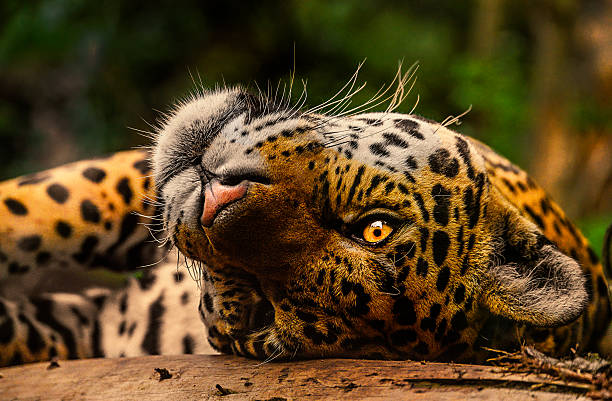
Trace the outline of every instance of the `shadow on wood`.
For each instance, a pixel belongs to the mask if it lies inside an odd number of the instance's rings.
[[[475,365],[401,361],[381,361],[334,359],[262,364],[256,361],[237,357],[217,355],[183,355],[179,356],[154,356],[113,359],[95,359],[32,364],[0,369],[0,393],[2,399],[40,399],[135,400],[254,399],[275,401],[295,399],[434,399],[453,400],[466,398],[489,400],[513,399],[548,400],[582,399],[590,389],[588,385],[561,381],[546,375],[510,373],[499,367]]]

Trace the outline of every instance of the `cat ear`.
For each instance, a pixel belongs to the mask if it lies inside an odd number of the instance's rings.
[[[481,303],[493,313],[516,321],[544,327],[553,327],[566,324],[578,318],[584,311],[588,302],[588,294],[585,287],[585,275],[577,262],[560,251],[540,233],[536,226],[518,213],[514,207],[510,206],[504,212],[503,223],[497,237],[501,248],[495,251],[499,255],[497,263],[491,263],[486,272]]]

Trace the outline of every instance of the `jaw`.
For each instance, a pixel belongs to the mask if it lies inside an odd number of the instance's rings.
[[[205,267],[201,279],[201,305],[200,309],[201,317],[208,329],[209,340],[214,347],[223,353],[232,353],[259,358],[265,357],[265,352],[257,348],[274,332],[275,310],[273,305],[263,292],[260,283],[254,275],[234,266],[209,264]],[[254,340],[264,341],[260,344],[254,344]]]

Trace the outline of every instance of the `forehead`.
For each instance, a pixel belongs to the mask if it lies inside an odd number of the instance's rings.
[[[305,132],[329,149],[336,151],[346,158],[365,165],[375,167],[394,173],[402,172],[408,176],[411,172],[428,166],[433,170],[451,178],[455,175],[463,164],[484,172],[484,162],[470,143],[460,135],[437,123],[412,115],[393,113],[370,113],[344,117],[312,115],[280,110],[264,105],[272,110],[252,116],[252,111],[236,100],[242,93],[238,91],[227,91],[200,97],[180,106],[179,111],[164,129],[174,135],[166,135],[168,142],[194,144],[193,132],[199,131],[208,124],[220,135],[215,135],[206,150],[209,166],[214,170],[232,170],[237,168],[262,167],[266,162],[260,150],[265,143],[278,140],[304,140],[300,133]],[[163,134],[160,143],[166,139]]]
[[[322,127],[321,132],[329,146],[333,147],[345,157],[367,165],[376,166],[393,173],[400,172],[407,172],[429,166],[431,170],[451,178],[459,172],[461,164],[468,164],[480,171],[484,171],[484,162],[471,145],[464,137],[435,122],[429,121],[417,116],[394,113],[369,113],[336,120]]]

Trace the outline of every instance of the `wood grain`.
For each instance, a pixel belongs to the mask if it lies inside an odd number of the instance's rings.
[[[543,375],[510,373],[491,366],[400,361],[380,361],[333,359],[261,364],[257,361],[237,357],[217,355],[183,355],[179,356],[154,356],[113,359],[95,359],[72,361],[59,361],[59,368],[47,363],[39,363],[0,369],[0,399],[35,400],[59,399],[74,400],[195,400],[208,399],[231,400],[264,400],[275,401],[299,399],[333,400],[342,398],[367,399],[455,400],[460,399],[505,400],[566,400],[584,399],[589,387],[582,384],[564,383]]]

